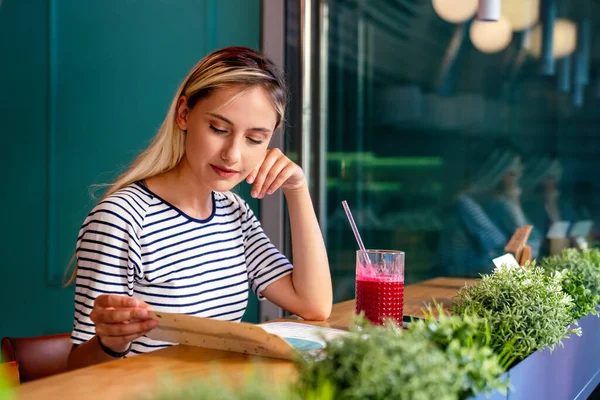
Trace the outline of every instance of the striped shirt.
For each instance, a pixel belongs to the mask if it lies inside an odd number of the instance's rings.
[[[99,203],[90,213],[83,224],[78,237],[76,251],[78,268],[76,281],[74,326],[71,337],[73,343],[80,344],[89,340],[95,335],[95,327],[89,317],[95,298],[101,294],[125,295],[142,300],[158,311],[186,314],[231,321],[240,321],[247,307],[249,287],[263,301],[261,293],[268,285],[293,271],[291,264],[270,242],[247,203],[235,194],[212,192],[213,211],[211,216],[204,220],[194,219],[161,198],[139,183],[134,183],[116,192]],[[155,341],[143,336],[132,343],[132,353],[139,354],[171,345],[164,342]]]

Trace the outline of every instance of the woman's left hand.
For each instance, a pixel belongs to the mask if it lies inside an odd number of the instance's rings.
[[[256,198],[262,199],[266,195],[272,195],[280,186],[285,192],[303,189],[307,183],[303,170],[286,156],[278,148],[268,150],[264,159],[250,174],[246,179],[249,184],[253,184],[251,195]]]

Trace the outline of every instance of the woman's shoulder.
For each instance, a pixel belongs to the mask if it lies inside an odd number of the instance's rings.
[[[232,213],[239,212],[241,217],[243,221],[254,220],[255,216],[251,208],[248,204],[241,196],[233,192],[230,191],[226,192],[215,192],[215,199],[216,207],[221,209],[226,208]]]
[[[92,210],[88,216],[88,221],[90,218],[99,219],[115,223],[119,225],[127,224],[136,227],[141,227],[150,206],[155,198],[138,183],[132,183],[118,190],[101,200]]]
[[[249,208],[245,200],[239,195],[230,191],[225,192],[215,192],[215,200],[218,205],[225,205],[227,204],[231,206],[246,208]]]

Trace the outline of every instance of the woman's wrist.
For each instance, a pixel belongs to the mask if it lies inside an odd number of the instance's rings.
[[[302,194],[309,192],[308,185],[307,181],[305,179],[304,182],[297,186],[292,188],[282,188],[283,192],[286,197],[291,195]]]
[[[131,349],[131,342],[120,345],[115,348],[106,346],[101,340],[99,336],[96,336],[96,338],[100,347],[103,352],[113,357],[118,358],[123,357],[128,354]]]

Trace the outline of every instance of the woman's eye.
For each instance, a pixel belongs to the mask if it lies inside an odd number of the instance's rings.
[[[217,128],[212,125],[210,125],[210,129],[217,133],[222,134],[227,133],[227,131],[226,130],[222,130]]]
[[[257,140],[249,137],[247,138],[250,143],[258,145],[263,143],[263,141],[261,140]]]

